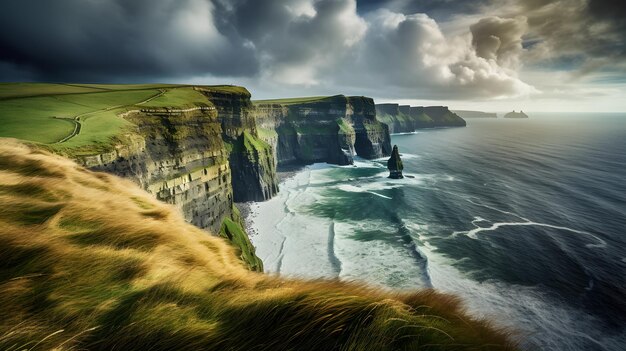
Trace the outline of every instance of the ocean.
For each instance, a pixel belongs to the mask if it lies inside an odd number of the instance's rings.
[[[398,145],[404,165],[404,180],[387,179],[386,159],[371,160],[357,159],[354,166],[316,164],[305,167],[281,183],[279,196],[265,202],[252,204],[248,219],[253,231],[251,238],[268,273],[291,277],[324,278],[358,281],[393,289],[433,288],[460,296],[472,315],[493,319],[498,325],[513,329],[524,348],[530,350],[626,350],[626,114],[532,114],[530,119],[469,119],[467,128],[434,129],[392,136],[392,144]]]

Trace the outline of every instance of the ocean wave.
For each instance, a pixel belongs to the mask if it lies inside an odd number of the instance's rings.
[[[334,269],[336,273],[336,277],[339,277],[341,273],[341,269],[342,263],[340,259],[337,256],[335,252],[335,235],[336,237],[335,228],[335,221],[333,220],[329,226],[328,243],[327,248],[328,246],[328,254],[329,260]]]

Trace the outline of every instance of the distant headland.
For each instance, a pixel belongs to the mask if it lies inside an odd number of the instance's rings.
[[[497,118],[497,113],[491,112],[476,111],[468,110],[452,110],[452,112],[456,114],[462,118]]]

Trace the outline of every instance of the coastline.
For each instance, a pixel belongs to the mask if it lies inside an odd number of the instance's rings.
[[[258,205],[263,202],[255,201],[246,201],[248,202],[235,203],[235,205],[238,209],[241,215],[241,217],[244,223],[244,228],[251,238],[258,235],[258,230],[255,226],[254,220],[258,215]],[[296,164],[289,165],[282,165],[277,167],[276,175],[277,177],[279,188],[288,180],[294,177],[299,173],[304,171],[308,165]]]

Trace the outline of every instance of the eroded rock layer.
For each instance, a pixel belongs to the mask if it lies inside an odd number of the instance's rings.
[[[252,112],[254,108],[250,101],[250,93],[241,90],[224,91],[203,87],[196,87],[208,99],[199,106],[184,109],[170,108],[151,108],[129,111],[122,116],[132,123],[133,127],[113,151],[101,154],[76,156],[77,161],[90,169],[103,171],[131,179],[160,200],[178,207],[188,222],[216,234],[224,232],[225,219],[232,225],[238,225],[243,233],[241,219],[232,203],[236,201],[265,200],[271,198],[278,190],[274,153],[271,146],[258,137]],[[255,269],[262,269],[262,263],[254,261],[247,263]],[[238,239],[232,241],[239,246],[247,241]],[[241,251],[254,250],[250,247],[240,247]]]

